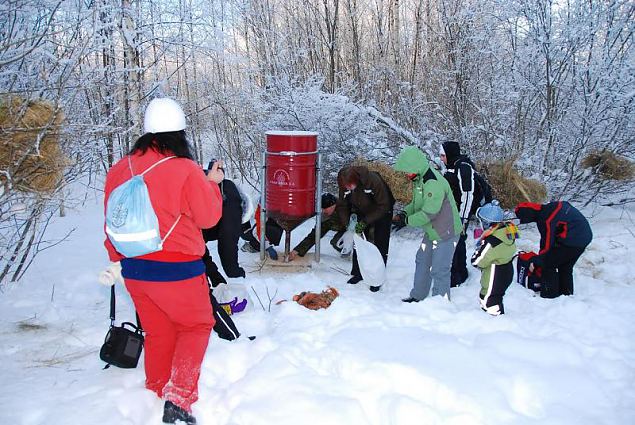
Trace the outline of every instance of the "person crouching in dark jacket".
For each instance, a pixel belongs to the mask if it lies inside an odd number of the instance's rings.
[[[515,213],[521,224],[536,222],[541,237],[539,254],[531,259],[530,270],[537,266],[542,267],[542,273],[541,298],[553,298],[563,295],[572,295],[574,291],[573,278],[573,267],[591,241],[593,236],[589,222],[576,208],[566,201],[558,201],[545,204],[527,203],[521,203],[515,209]]]
[[[242,198],[238,189],[232,181],[224,178],[219,185],[223,198],[222,216],[217,225],[211,228],[205,229],[202,232],[205,242],[216,240],[218,241],[218,252],[222,267],[228,277],[232,278],[245,277],[245,270],[239,265],[238,258],[238,242],[242,232],[242,214],[243,216]],[[220,273],[217,266],[212,259],[209,251],[206,246],[203,258],[206,268],[206,272],[210,284],[214,287],[222,283],[226,283],[224,276]]]
[[[332,230],[337,233],[331,238],[330,243],[336,251],[342,251],[336,245],[344,233],[346,229],[342,224],[336,211],[337,205],[337,199],[332,193],[323,193],[321,197],[322,214],[320,227],[321,231],[320,236],[324,237],[326,233]],[[313,231],[306,236],[290,253],[289,260],[292,261],[298,257],[304,257],[307,253],[315,245],[316,228],[314,227]]]
[[[355,213],[359,219],[357,229],[364,233],[368,241],[372,242],[377,247],[386,263],[389,249],[389,242],[393,210],[395,199],[389,187],[378,173],[370,171],[365,166],[348,166],[341,169],[338,174],[339,197],[338,202],[338,212],[342,226],[347,227],[350,219],[351,214]],[[362,278],[357,258],[357,254],[354,249],[353,256],[353,264],[351,272],[352,277],[346,283],[353,284],[360,282]],[[375,292],[379,290],[380,286],[370,286],[371,291]]]
[[[246,241],[241,250],[248,252],[255,253],[260,251],[260,242],[261,226],[260,222],[261,212],[259,204],[254,212],[255,222],[252,226],[250,218],[242,223],[242,232],[240,238]],[[268,217],[265,223],[265,251],[271,260],[278,261],[278,255],[275,247],[280,244],[284,229],[272,218]]]

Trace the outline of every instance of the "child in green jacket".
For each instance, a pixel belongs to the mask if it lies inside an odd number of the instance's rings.
[[[472,265],[481,269],[481,285],[480,298],[481,308],[488,313],[495,316],[504,314],[503,297],[513,278],[514,271],[512,262],[516,252],[515,242],[518,236],[517,227],[509,220],[497,201],[493,200],[492,202],[481,207],[477,210],[476,215],[479,220],[484,231],[481,237],[476,250],[471,259]]]

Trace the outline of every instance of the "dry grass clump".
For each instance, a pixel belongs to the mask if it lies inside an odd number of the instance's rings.
[[[483,165],[481,171],[485,176],[492,187],[492,194],[494,198],[499,200],[503,208],[513,209],[519,202],[530,202],[541,203],[545,201],[547,194],[546,186],[537,180],[525,178],[518,171],[514,165],[514,160],[498,162]]]
[[[407,177],[405,173],[396,171],[390,166],[382,162],[376,161],[368,161],[362,158],[358,158],[350,165],[357,166],[365,166],[371,171],[377,172],[389,186],[396,200],[404,204],[409,204],[412,200],[412,193],[413,189],[412,182]]]
[[[0,170],[8,173],[11,179],[10,185],[5,174],[0,174],[0,183],[5,184],[5,190],[13,189],[25,192],[31,192],[50,193],[58,187],[62,179],[64,170],[68,164],[68,160],[61,150],[59,142],[59,133],[61,124],[63,120],[63,114],[55,109],[53,105],[45,101],[28,101],[15,97],[0,98]]]
[[[602,179],[606,180],[627,181],[635,179],[635,164],[628,159],[609,150],[604,149],[591,151],[581,162],[582,168],[592,168],[592,172]]]

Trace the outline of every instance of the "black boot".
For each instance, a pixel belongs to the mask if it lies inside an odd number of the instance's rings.
[[[363,280],[362,277],[358,276],[353,276],[346,282],[349,284],[356,284]]]
[[[402,302],[409,303],[415,302],[419,302],[420,300],[417,299],[412,297],[408,297],[403,299],[402,298]]]
[[[189,425],[196,424],[196,418],[186,411],[173,403],[169,401],[166,401],[164,406],[163,423],[175,423],[176,421],[180,421],[184,422]]]
[[[227,276],[231,278],[237,278],[241,277],[244,278],[246,277],[245,270],[241,267],[239,267],[235,270],[230,271],[233,273],[230,273],[226,271]]]
[[[370,291],[373,292],[378,292],[380,290],[381,286],[370,286]]]

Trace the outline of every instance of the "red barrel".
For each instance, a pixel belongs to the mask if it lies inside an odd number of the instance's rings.
[[[296,131],[271,131],[266,133],[267,146],[266,165],[266,205],[268,216],[274,219],[286,230],[290,230],[303,221],[315,214],[317,139],[318,134],[314,132]]]

